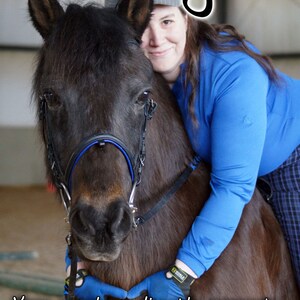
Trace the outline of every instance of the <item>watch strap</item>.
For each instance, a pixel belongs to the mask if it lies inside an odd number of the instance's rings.
[[[81,279],[82,279],[82,283],[80,285],[76,285],[76,287],[78,287],[82,286],[85,280],[85,277],[88,276],[88,272],[84,269],[81,269],[77,271],[76,276],[76,282]],[[65,279],[65,286],[69,287],[70,277],[69,277]]]
[[[181,289],[185,297],[188,298],[190,291],[190,286],[195,280],[195,278],[191,276],[187,273],[175,265],[174,265],[170,267],[169,272],[171,273],[173,282]]]

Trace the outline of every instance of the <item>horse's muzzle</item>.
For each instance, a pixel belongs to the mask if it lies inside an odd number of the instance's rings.
[[[78,250],[78,255],[93,261],[111,261],[116,259],[119,255],[121,249],[122,243],[128,235],[132,227],[132,216],[128,205],[125,201],[119,200],[115,200],[106,207],[105,208],[97,209],[90,205],[84,204],[80,200],[72,210],[70,216],[70,221],[72,230],[72,234]]]

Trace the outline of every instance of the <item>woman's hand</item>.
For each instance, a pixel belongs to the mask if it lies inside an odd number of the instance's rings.
[[[76,281],[75,295],[78,299],[83,300],[94,300],[99,299],[104,300],[106,296],[110,296],[114,297],[118,299],[125,299],[127,296],[127,292],[122,289],[102,282],[96,278],[92,276],[87,274],[84,270],[79,270],[78,273],[80,277],[80,281],[81,285],[79,287],[77,284],[78,281]],[[68,279],[66,279],[64,295],[68,295]]]
[[[77,269],[78,269],[76,282],[75,295],[79,300],[94,300],[98,299],[103,300],[106,296],[110,296],[114,297],[118,299],[125,299],[127,296],[127,291],[117,287],[107,284],[92,276],[88,274],[86,270],[84,270],[84,263],[77,259]],[[70,273],[70,269],[71,261],[69,257],[68,249],[67,249],[65,257],[66,268],[68,276]],[[69,287],[69,277],[65,280],[64,295],[68,295]]]
[[[134,299],[142,295],[144,291],[150,297],[156,300],[177,300],[181,298],[183,300],[187,298],[181,288],[177,285],[172,277],[168,278],[166,276],[167,271],[162,271],[152,275],[148,277],[138,284],[129,290],[127,296],[128,299]]]

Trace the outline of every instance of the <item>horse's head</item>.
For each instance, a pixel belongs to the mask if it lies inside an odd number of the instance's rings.
[[[92,260],[112,261],[118,257],[122,242],[127,236],[132,226],[132,213],[128,203],[134,184],[137,180],[143,143],[145,113],[153,108],[148,93],[152,86],[153,74],[150,63],[143,54],[139,46],[138,41],[150,17],[152,1],[122,1],[117,10],[88,5],[83,7],[73,4],[69,5],[65,11],[56,0],[29,0],[29,9],[32,21],[44,40],[44,44],[40,51],[37,69],[35,75],[33,92],[39,104],[40,124],[44,137],[48,159],[48,172],[66,199],[71,194],[70,219],[73,237],[77,246],[78,254]]]

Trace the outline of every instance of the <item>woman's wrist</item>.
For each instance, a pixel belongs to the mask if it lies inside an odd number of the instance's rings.
[[[176,258],[175,265],[176,266],[185,272],[189,275],[193,277],[193,278],[197,278],[197,276],[192,269],[183,262],[181,260],[177,259]]]
[[[77,270],[84,270],[85,268],[85,266],[83,262],[79,261],[78,263],[77,261]],[[83,284],[83,280],[85,280],[81,277],[76,279],[76,287],[79,287]],[[69,278],[71,271],[71,264],[67,269],[66,271],[67,275],[67,279]]]
[[[178,259],[176,259],[175,264],[176,268],[177,267],[192,277],[196,279],[197,277],[197,276],[191,268],[189,267],[184,263]],[[166,278],[171,278],[172,276],[171,272],[167,272],[166,276],[168,277]]]

